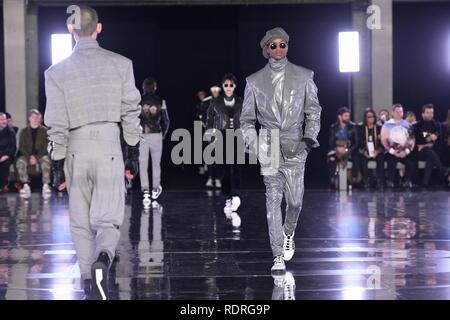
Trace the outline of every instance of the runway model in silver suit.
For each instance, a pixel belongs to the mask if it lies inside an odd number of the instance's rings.
[[[266,200],[267,218],[271,245],[274,261],[272,272],[277,273],[282,273],[286,270],[285,262],[291,259],[295,251],[294,236],[299,215],[301,211],[304,191],[304,174],[306,158],[310,149],[320,146],[317,139],[320,128],[321,107],[317,97],[317,88],[313,80],[313,71],[290,63],[287,59],[289,36],[282,28],[275,28],[268,31],[260,43],[264,57],[269,59],[268,64],[262,69],[247,78],[242,112],[240,120],[245,142],[251,153],[273,148],[273,136],[277,128],[279,135],[279,152],[271,157],[278,157],[280,161],[261,161],[261,155],[257,154],[261,164],[261,173],[264,177],[264,182],[266,186]],[[260,123],[262,129],[266,129],[271,132],[267,139],[257,139],[255,132],[255,121]],[[282,220],[281,205],[283,193],[287,204],[284,225]],[[305,131],[301,128],[305,121]]]
[[[132,174],[137,174],[140,136],[140,94],[135,85],[132,63],[129,59],[100,47],[96,40],[97,34],[101,32],[102,25],[98,21],[97,13],[92,8],[80,6],[80,28],[75,28],[76,24],[69,24],[69,30],[74,36],[77,43],[71,56],[45,71],[45,85],[47,101],[45,116],[45,122],[49,128],[49,152],[54,163],[55,185],[60,187],[64,180],[64,174],[67,179],[71,233],[74,241],[81,274],[88,297],[99,299],[108,299],[108,271],[112,263],[120,236],[119,228],[124,220],[125,192],[124,176],[125,170],[120,141],[120,123],[128,149],[128,155],[132,161],[127,164]],[[64,173],[61,172],[64,164]]]

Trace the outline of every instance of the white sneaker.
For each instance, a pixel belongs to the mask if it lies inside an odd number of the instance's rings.
[[[213,187],[213,183],[211,178],[209,178],[206,183],[205,186],[208,187]]]
[[[52,193],[51,187],[47,184],[44,184],[42,188],[42,197],[45,199],[49,199],[51,197]]]
[[[215,187],[220,188],[222,187],[220,179],[215,179]]]
[[[241,201],[239,196],[233,196],[232,199],[232,203],[231,208],[233,212],[237,211],[241,204]]]
[[[154,214],[158,212],[160,214],[162,214],[162,210],[163,208],[157,201],[153,201],[151,207],[152,205],[153,212]]]
[[[241,226],[241,219],[239,215],[235,212],[233,212],[231,213],[232,225],[233,227],[237,228]]]
[[[162,192],[162,186],[157,187],[159,188],[154,188],[152,191],[152,199],[155,200],[159,197]]]
[[[295,247],[294,234],[293,234],[290,236],[286,235],[283,231],[284,239],[284,260],[286,261],[290,261],[292,258],[295,252]]]
[[[274,263],[271,269],[271,272],[280,273],[284,273],[286,270],[285,261],[284,263],[283,256],[279,255],[274,258]]]
[[[31,194],[31,190],[28,184],[24,184],[23,188],[21,189],[19,193],[20,197],[25,198],[23,199],[27,199],[30,198]]]
[[[295,300],[295,292],[296,288],[295,279],[292,274],[291,272],[286,272],[284,282],[284,300]]]
[[[284,288],[285,284],[285,274],[281,273],[282,274],[272,274],[272,278],[274,279],[274,285],[279,288]]]
[[[144,190],[143,193],[143,205],[145,209],[150,208],[151,203],[150,194],[148,190]]]
[[[226,213],[231,213],[232,211],[232,201],[231,199],[227,199],[225,203],[224,212],[224,213],[228,214]]]

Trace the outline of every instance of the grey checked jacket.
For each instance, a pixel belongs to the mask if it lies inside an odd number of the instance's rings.
[[[52,159],[57,160],[65,158],[68,145],[69,131],[85,125],[97,122],[112,122],[121,123],[125,141],[130,145],[135,146],[139,141],[141,131],[139,117],[141,110],[139,103],[141,99],[139,91],[136,89],[132,63],[129,59],[100,47],[97,41],[92,39],[81,39],[75,47],[71,56],[57,64],[53,65],[45,71],[45,87],[47,100],[44,121],[48,129],[48,136],[53,146]]]

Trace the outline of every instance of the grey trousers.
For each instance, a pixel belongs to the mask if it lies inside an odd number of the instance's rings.
[[[149,189],[148,165],[149,159],[151,153],[152,169],[152,188],[156,188],[160,186],[161,178],[161,166],[160,166],[162,154],[163,143],[162,134],[160,133],[150,133],[141,135],[143,138],[140,143],[139,170],[140,174],[141,190]]]
[[[284,239],[283,232],[288,235],[292,235],[295,231],[297,224],[298,218],[302,208],[304,189],[304,174],[306,158],[308,153],[305,149],[299,155],[294,158],[285,160],[280,159],[280,166],[276,175],[268,175],[264,176],[264,181],[266,188],[266,202],[267,218],[270,240],[273,256],[284,255],[283,244]],[[284,226],[283,226],[281,206],[283,195],[284,193],[286,204],[286,212]]]
[[[99,123],[87,125],[70,132],[68,149],[65,164],[65,172],[69,197],[69,205],[71,233],[75,244],[81,275],[83,279],[91,278],[90,270],[91,266],[101,251],[107,252],[112,262],[120,236],[119,228],[123,222],[124,214],[125,187],[124,182],[124,166],[119,136],[120,132],[117,123]]]

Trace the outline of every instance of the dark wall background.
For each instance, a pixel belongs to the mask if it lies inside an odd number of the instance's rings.
[[[338,72],[338,32],[349,30],[351,26],[351,13],[349,5],[281,5],[275,6],[143,7],[98,7],[98,13],[104,25],[104,31],[99,38],[99,43],[104,47],[133,59],[137,87],[141,89],[141,83],[146,76],[151,75],[158,79],[159,94],[166,99],[171,120],[171,131],[177,128],[192,128],[193,108],[196,102],[195,93],[200,89],[208,90],[213,84],[219,84],[222,76],[227,72],[232,72],[239,78],[238,94],[243,95],[245,77],[263,67],[268,61],[262,57],[259,42],[267,29],[280,26],[286,29],[291,38],[288,57],[293,62],[314,70],[316,82],[319,88],[319,98],[323,107],[322,130],[319,139],[323,147],[311,153],[307,169],[307,186],[314,187],[326,184],[325,156],[327,145],[327,128],[334,119],[336,109],[347,102],[347,79]],[[41,89],[40,101],[43,108],[45,101],[43,72],[51,63],[51,47],[50,38],[52,33],[65,32],[66,8],[42,7],[39,12],[39,21]],[[166,140],[163,161],[163,179],[170,180],[168,172],[177,177],[179,172],[193,170],[192,166],[174,166],[169,162],[172,143]],[[258,175],[258,166],[247,166],[245,173],[251,179],[244,179],[250,188],[254,185],[248,181],[257,181],[256,186],[262,186],[260,179],[252,178]]]
[[[326,181],[324,156],[326,151],[326,140],[327,128],[333,120],[337,107],[346,104],[346,79],[338,72],[337,33],[350,27],[350,7],[346,5],[281,5],[277,6],[187,7],[97,7],[105,27],[99,41],[106,48],[123,54],[134,60],[135,73],[138,89],[146,75],[154,75],[159,80],[159,93],[168,100],[173,129],[181,127],[191,128],[192,111],[195,100],[195,92],[200,89],[206,90],[212,85],[219,82],[222,75],[230,71],[237,75],[241,85],[237,91],[242,94],[244,77],[261,68],[266,62],[260,53],[259,40],[267,29],[279,25],[284,27],[291,36],[289,60],[315,70],[320,100],[323,107],[322,129],[319,139],[323,147],[311,153],[306,173],[308,186],[324,185]],[[404,104],[406,109],[415,111],[419,118],[421,105],[432,101],[436,107],[436,119],[443,120],[450,105],[450,92],[448,88],[450,77],[450,3],[394,3],[394,100]],[[45,106],[43,71],[51,64],[51,50],[50,37],[52,33],[65,32],[66,8],[44,7],[39,9],[40,65],[40,97],[41,109]],[[0,5],[0,71],[2,82],[0,89],[0,111],[5,110],[3,31],[3,13]],[[175,168],[167,161],[171,144],[166,141],[166,156],[164,164],[166,171],[178,172],[188,168]],[[253,168],[247,168],[252,173],[258,171]]]
[[[0,111],[5,111],[5,96],[4,77],[4,38],[3,33],[4,35],[3,24],[3,8],[4,7],[0,6],[0,77],[1,81],[0,92]]]
[[[421,116],[421,105],[432,102],[435,106],[435,118],[443,122],[450,107],[450,92],[449,88],[450,80],[450,3],[441,3],[395,3],[393,8],[394,28],[394,100],[404,105],[405,109],[414,111],[419,120]]]
[[[347,103],[347,79],[338,72],[337,33],[349,29],[351,16],[349,5],[281,5],[277,6],[143,7],[97,7],[105,28],[99,40],[105,48],[121,53],[133,59],[138,89],[146,75],[154,75],[159,80],[159,93],[168,100],[173,129],[183,127],[190,129],[196,90],[205,89],[219,82],[223,74],[230,71],[236,74],[240,82],[239,93],[243,94],[243,82],[246,76],[262,67],[267,62],[261,55],[258,43],[266,30],[278,25],[283,26],[291,36],[289,59],[293,62],[315,70],[320,100],[323,107],[322,130],[319,139],[323,147],[311,153],[306,172],[306,184],[310,187],[324,186],[326,182],[325,158],[327,129],[333,120],[336,108]],[[420,119],[420,107],[429,102],[436,104],[436,118],[443,121],[450,106],[450,93],[448,86],[450,79],[450,3],[429,2],[425,3],[394,3],[394,100],[403,103],[408,110],[414,110]],[[66,8],[44,7],[39,9],[40,63],[40,97],[41,109],[45,106],[43,71],[51,64],[51,50],[50,37],[52,33],[65,32]],[[0,110],[5,111],[3,29],[3,8],[0,7]],[[190,169],[185,167],[175,168],[168,162],[171,144],[166,142],[164,168],[173,173]],[[252,177],[258,168],[247,167],[247,171]]]

